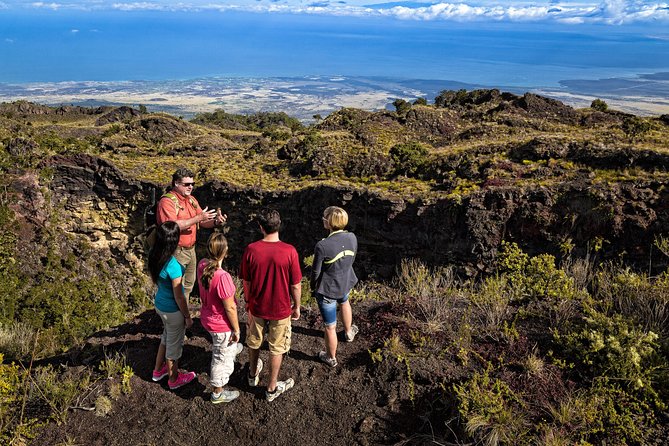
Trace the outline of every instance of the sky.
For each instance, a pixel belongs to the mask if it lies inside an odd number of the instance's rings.
[[[91,0],[72,0],[35,2],[12,0],[0,0],[0,11],[60,11],[64,10],[97,11],[105,10],[128,11],[241,11],[264,13],[285,13],[364,17],[389,17],[402,20],[427,21],[445,21],[550,22],[568,25],[589,24],[604,24],[621,26],[633,24],[669,24],[669,1],[613,0],[539,0],[535,1],[515,0],[468,0],[447,2],[435,1],[403,1],[347,0],[235,0],[223,1],[211,0],[113,1]]]
[[[607,0],[466,0],[450,2],[361,0],[151,0],[144,1],[56,0],[43,2],[0,0],[0,83],[195,79],[199,77],[291,77],[319,75],[382,76],[399,78],[448,80],[488,86],[557,86],[561,80],[625,77],[646,73],[669,72],[669,1]]]

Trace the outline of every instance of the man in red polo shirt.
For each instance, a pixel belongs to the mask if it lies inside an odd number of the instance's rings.
[[[202,209],[192,193],[194,185],[194,173],[186,168],[180,168],[172,175],[172,189],[159,200],[156,212],[156,219],[158,226],[166,221],[173,221],[178,224],[181,232],[178,247],[174,255],[177,260],[185,269],[183,281],[184,293],[187,301],[195,283],[197,262],[195,248],[197,231],[199,227],[209,228],[223,224],[226,220],[226,216],[215,210]]]
[[[247,246],[242,259],[240,270],[240,277],[243,281],[244,292],[248,307],[250,320],[247,335],[247,345],[249,349],[249,373],[248,382],[250,386],[257,386],[263,362],[259,359],[259,352],[263,339],[264,325],[269,324],[268,340],[270,357],[270,375],[265,398],[271,402],[279,395],[293,387],[294,381],[290,378],[284,381],[278,381],[278,377],[283,355],[289,351],[291,342],[291,318],[296,321],[300,316],[301,286],[301,273],[297,251],[292,245],[282,242],[279,238],[279,230],[281,223],[279,212],[272,210],[264,210],[257,218],[263,238]]]

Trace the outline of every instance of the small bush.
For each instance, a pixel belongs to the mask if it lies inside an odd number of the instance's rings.
[[[110,398],[104,395],[100,395],[95,402],[95,415],[100,417],[108,415],[112,411],[113,404]]]
[[[557,326],[577,316],[583,301],[587,300],[589,296],[585,290],[577,288],[573,278],[569,277],[564,270],[557,268],[555,258],[547,253],[532,257],[527,256],[515,243],[502,242],[501,248],[498,256],[498,271],[507,277],[513,291],[512,295],[513,299],[523,299],[534,303],[537,310]]]
[[[512,445],[521,444],[529,429],[524,404],[504,382],[496,378],[491,378],[489,369],[481,373],[476,373],[468,380],[462,384],[453,386],[458,399],[458,410],[464,421],[466,432],[477,441],[488,446],[495,446],[501,444]]]
[[[411,109],[411,103],[405,100],[401,99],[397,99],[392,103],[396,110],[396,113],[401,116],[406,115]]]
[[[607,111],[608,107],[608,104],[604,101],[600,99],[596,99],[594,100],[593,100],[590,106],[593,109],[597,111],[603,112]]]
[[[565,357],[576,364],[578,372],[583,374],[588,379],[602,379],[606,381],[619,383],[625,388],[646,396],[655,401],[658,395],[653,388],[653,374],[658,363],[658,353],[657,334],[640,330],[620,315],[608,316],[594,310],[587,310],[588,315],[583,326],[563,335],[555,334],[555,341],[563,347]]]
[[[86,368],[81,371],[71,371],[62,366],[56,369],[50,365],[48,366],[39,368],[35,373],[32,381],[33,385],[31,392],[31,400],[36,403],[40,402],[48,407],[52,419],[59,423],[66,422],[68,410],[71,407],[80,395],[90,385],[91,373]]]
[[[503,339],[505,332],[503,329],[511,313],[510,303],[513,294],[509,287],[509,283],[505,277],[492,277],[486,279],[479,288],[470,294],[469,298],[473,306],[472,317],[472,321],[476,324],[477,332],[482,336],[488,336],[494,340],[499,341]]]
[[[390,157],[393,162],[396,174],[401,174],[409,176],[413,176],[417,174],[422,167],[427,163],[428,151],[424,146],[416,142],[412,142],[408,143],[404,143],[393,146],[390,150]]]
[[[652,431],[649,427],[656,423],[651,409],[647,404],[624,391],[618,385],[603,385],[599,383],[591,388],[581,390],[559,402],[556,406],[549,408],[553,430],[559,432],[569,440],[567,444],[647,444],[646,439]]]
[[[123,371],[127,365],[125,355],[121,354],[120,352],[116,352],[112,354],[105,352],[105,359],[101,361],[98,368],[105,376],[105,378],[109,379],[122,374]]]
[[[635,116],[624,119],[621,129],[629,139],[633,142],[635,141],[646,133],[651,130],[651,123],[644,119]]]

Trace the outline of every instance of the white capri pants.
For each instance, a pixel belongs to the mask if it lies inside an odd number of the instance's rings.
[[[231,336],[232,332],[219,332],[221,333],[210,332],[212,339],[212,353],[210,383],[212,387],[222,387],[227,384],[231,375],[234,370],[234,363],[236,355],[237,343],[228,344]]]

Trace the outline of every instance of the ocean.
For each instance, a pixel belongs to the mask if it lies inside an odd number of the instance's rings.
[[[232,12],[92,12],[56,11],[28,12],[0,10],[0,83],[190,79],[215,76],[250,78],[317,75],[380,76],[415,79],[443,79],[483,85],[550,87],[565,79],[597,79],[669,71],[669,40],[662,25],[624,26],[477,22],[473,23],[408,21],[386,18],[367,18]]]

